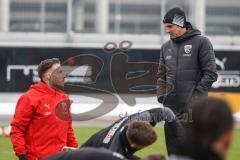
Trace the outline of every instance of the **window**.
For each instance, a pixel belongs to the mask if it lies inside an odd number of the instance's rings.
[[[11,0],[10,3],[10,31],[15,32],[66,32],[67,7],[66,1],[60,0],[53,0],[49,1],[45,0],[40,1],[28,0]]]
[[[210,35],[240,35],[240,23],[239,19],[240,15],[240,8],[239,1],[237,0],[230,0],[226,1],[220,0],[219,1],[215,0],[209,0],[208,2],[207,0],[206,15],[206,33]]]

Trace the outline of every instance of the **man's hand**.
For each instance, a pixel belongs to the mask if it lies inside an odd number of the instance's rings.
[[[72,150],[76,150],[77,148],[72,147],[64,146],[61,151],[62,152],[67,152]]]
[[[172,122],[176,117],[176,116],[173,111],[169,108],[167,107],[163,107],[162,110],[162,115],[164,120],[168,122]]]
[[[162,121],[171,122],[175,120],[176,119],[176,115],[174,113],[170,108],[166,107],[158,107],[160,108],[155,108],[145,112],[149,112],[151,116],[151,120],[150,118],[149,123],[153,126],[157,125],[155,124]]]
[[[164,100],[163,96],[159,97],[158,96],[158,101],[159,103],[163,103],[163,98]]]
[[[27,156],[25,155],[21,155],[17,158],[19,158],[19,160],[27,160]]]

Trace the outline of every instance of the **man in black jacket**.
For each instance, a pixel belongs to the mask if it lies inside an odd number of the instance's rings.
[[[80,147],[99,147],[97,148],[103,147],[108,149],[114,152],[117,152],[123,155],[129,159],[140,159],[132,154],[145,147],[150,145],[155,142],[157,138],[155,132],[150,124],[153,124],[164,120],[169,122],[170,126],[171,133],[174,135],[172,141],[171,141],[173,146],[177,145],[180,140],[178,131],[181,126],[178,120],[173,113],[169,108],[165,107],[166,108],[157,108],[134,114],[123,118],[114,123],[110,126],[100,131],[95,134]],[[150,123],[145,122],[151,122]]]
[[[157,91],[158,101],[164,105],[172,109],[174,113],[178,116],[182,116],[184,113],[189,113],[189,111],[187,112],[187,106],[194,97],[205,96],[207,95],[207,92],[211,86],[213,82],[217,81],[217,77],[214,51],[211,43],[206,37],[202,36],[200,31],[191,25],[186,19],[185,13],[179,8],[173,8],[167,12],[165,16],[163,21],[165,30],[170,36],[170,40],[163,44],[160,51],[160,57],[158,75],[158,87]],[[172,147],[167,143],[173,138],[168,130],[168,122],[165,125],[165,134],[168,152],[172,152]]]

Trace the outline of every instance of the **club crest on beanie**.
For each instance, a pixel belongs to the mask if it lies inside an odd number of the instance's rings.
[[[183,11],[179,8],[174,8],[170,9],[165,15],[164,18],[163,23],[169,23],[177,25],[181,27],[185,27],[186,23],[186,17],[184,11]]]

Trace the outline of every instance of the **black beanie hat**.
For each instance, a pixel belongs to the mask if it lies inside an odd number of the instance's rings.
[[[186,17],[184,11],[183,11],[179,8],[174,8],[170,9],[165,15],[164,18],[163,23],[169,23],[177,25],[181,27],[185,27],[186,25]]]

